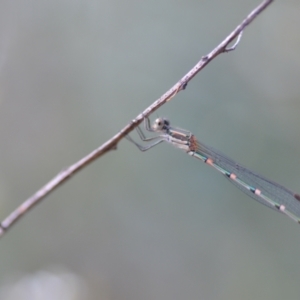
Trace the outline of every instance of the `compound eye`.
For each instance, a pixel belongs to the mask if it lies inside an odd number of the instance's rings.
[[[170,126],[170,121],[166,119],[164,119],[164,125],[166,126]]]
[[[165,124],[165,120],[161,118],[157,118],[154,122],[153,127],[153,129],[158,131],[162,130]]]

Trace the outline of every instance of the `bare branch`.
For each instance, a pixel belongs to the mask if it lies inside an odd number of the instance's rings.
[[[170,89],[162,96],[140,114],[109,140],[92,152],[74,164],[62,171],[43,187],[32,196],[26,200],[15,210],[0,223],[0,237],[18,220],[27,212],[49,194],[75,174],[95,160],[107,152],[116,148],[119,141],[123,138],[137,126],[141,123],[144,118],[152,113],[164,104],[172,99],[176,94],[185,89],[189,81],[212,60],[220,54],[234,50],[240,41],[244,29],[264,10],[274,1],[272,0],[265,0],[258,6],[245,18],[241,24],[236,27],[234,31],[227,36],[220,44],[207,55],[202,57],[200,61]],[[228,46],[234,39],[237,39],[233,46],[229,47]]]

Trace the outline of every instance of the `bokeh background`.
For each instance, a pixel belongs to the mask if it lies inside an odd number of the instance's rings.
[[[267,208],[247,197],[211,168],[166,144],[143,154],[125,140],[118,145],[118,149],[107,154],[77,175],[38,205],[0,240],[0,299],[115,299],[165,299],[250,299],[300,299],[300,227],[288,218]],[[222,41],[260,1],[221,0],[203,1],[153,1],[89,0],[19,1],[0,2],[0,215],[2,219],[61,170],[89,153],[115,134],[134,117],[164,93],[200,59]],[[247,28],[236,51],[220,56],[206,67],[178,96],[151,117],[165,116],[178,126],[191,130],[199,140],[220,150],[244,165],[300,193],[300,54],[300,1],[276,1]]]

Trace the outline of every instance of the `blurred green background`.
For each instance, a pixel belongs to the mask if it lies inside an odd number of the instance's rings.
[[[112,151],[82,171],[38,205],[0,240],[0,299],[144,299],[232,299],[300,299],[300,227],[288,218],[267,208],[247,197],[211,168],[165,144],[143,154],[131,144],[124,140]],[[200,59],[222,41],[260,1],[247,0],[209,1],[92,1],[57,0],[53,1],[1,1],[0,9],[0,215],[2,219],[60,171],[98,147],[166,91]],[[244,165],[300,193],[300,84],[300,34],[300,1],[275,1],[275,2],[247,28],[236,51],[221,55],[189,83],[188,88],[154,114],[152,118],[162,115],[170,118],[175,125],[192,131],[199,140],[220,150]]]

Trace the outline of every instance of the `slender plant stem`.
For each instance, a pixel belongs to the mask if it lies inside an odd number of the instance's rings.
[[[44,186],[33,195],[26,200],[0,223],[0,237],[4,236],[4,233],[33,207],[43,199],[75,174],[108,151],[116,149],[119,141],[123,138],[142,122],[143,119],[155,111],[161,106],[172,99],[177,93],[186,88],[188,82],[210,62],[220,54],[234,50],[240,41],[242,33],[247,26],[264,10],[275,0],[265,0],[252,11],[222,42],[208,54],[202,57],[198,63],[172,87],[163,95],[146,109],[110,139],[98,148],[74,164],[63,170]],[[236,39],[237,39],[233,46],[229,47],[228,45]]]

